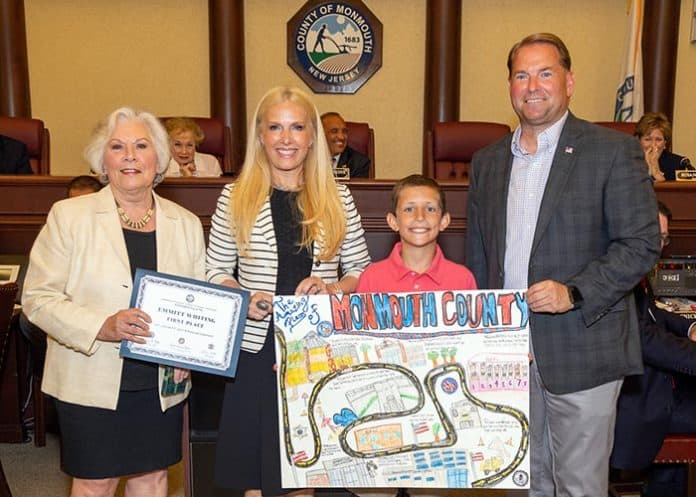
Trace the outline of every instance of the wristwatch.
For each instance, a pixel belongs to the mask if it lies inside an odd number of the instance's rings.
[[[581,293],[577,287],[573,285],[567,287],[568,291],[569,300],[573,307],[571,308],[574,310],[578,309],[582,306],[583,302],[583,298]]]

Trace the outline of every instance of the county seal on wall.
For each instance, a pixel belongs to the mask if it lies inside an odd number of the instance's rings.
[[[334,1],[308,0],[287,24],[287,53],[288,63],[303,81],[316,93],[354,93],[381,67],[382,51],[382,24],[361,0]]]

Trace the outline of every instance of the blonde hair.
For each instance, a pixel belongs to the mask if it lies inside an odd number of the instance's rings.
[[[196,145],[199,145],[204,140],[205,135],[200,127],[193,119],[184,117],[168,118],[164,123],[164,125],[171,139],[175,139],[177,135],[188,131],[192,133]]]
[[[239,178],[235,183],[229,206],[228,217],[240,254],[244,256],[248,255],[251,233],[259,211],[272,191],[271,166],[260,139],[265,117],[270,107],[286,102],[293,102],[305,110],[307,117],[307,126],[312,136],[311,146],[305,159],[303,170],[304,186],[297,194],[297,207],[302,219],[301,247],[311,248],[313,242],[320,242],[319,260],[329,260],[336,254],[345,236],[346,222],[344,207],[335,182],[331,166],[329,149],[323,132],[317,133],[321,128],[319,113],[307,95],[298,89],[289,87],[276,87],[267,92],[261,99],[249,126],[245,160]]]

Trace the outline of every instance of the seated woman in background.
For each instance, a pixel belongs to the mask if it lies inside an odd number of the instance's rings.
[[[165,176],[172,177],[186,177],[190,176],[207,177],[218,177],[222,175],[221,167],[216,157],[212,155],[196,152],[196,148],[204,140],[205,136],[199,125],[193,120],[189,118],[171,118],[164,123],[170,139],[171,159]]]
[[[675,181],[675,170],[692,168],[688,158],[671,153],[666,148],[672,137],[672,126],[668,119],[663,113],[657,112],[645,113],[637,124],[635,134],[639,139],[644,152],[650,175],[654,182]]]

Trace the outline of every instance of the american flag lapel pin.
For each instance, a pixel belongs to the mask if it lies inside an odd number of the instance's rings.
[[[574,148],[571,146],[566,146],[565,149],[565,153],[568,154],[573,154]]]

